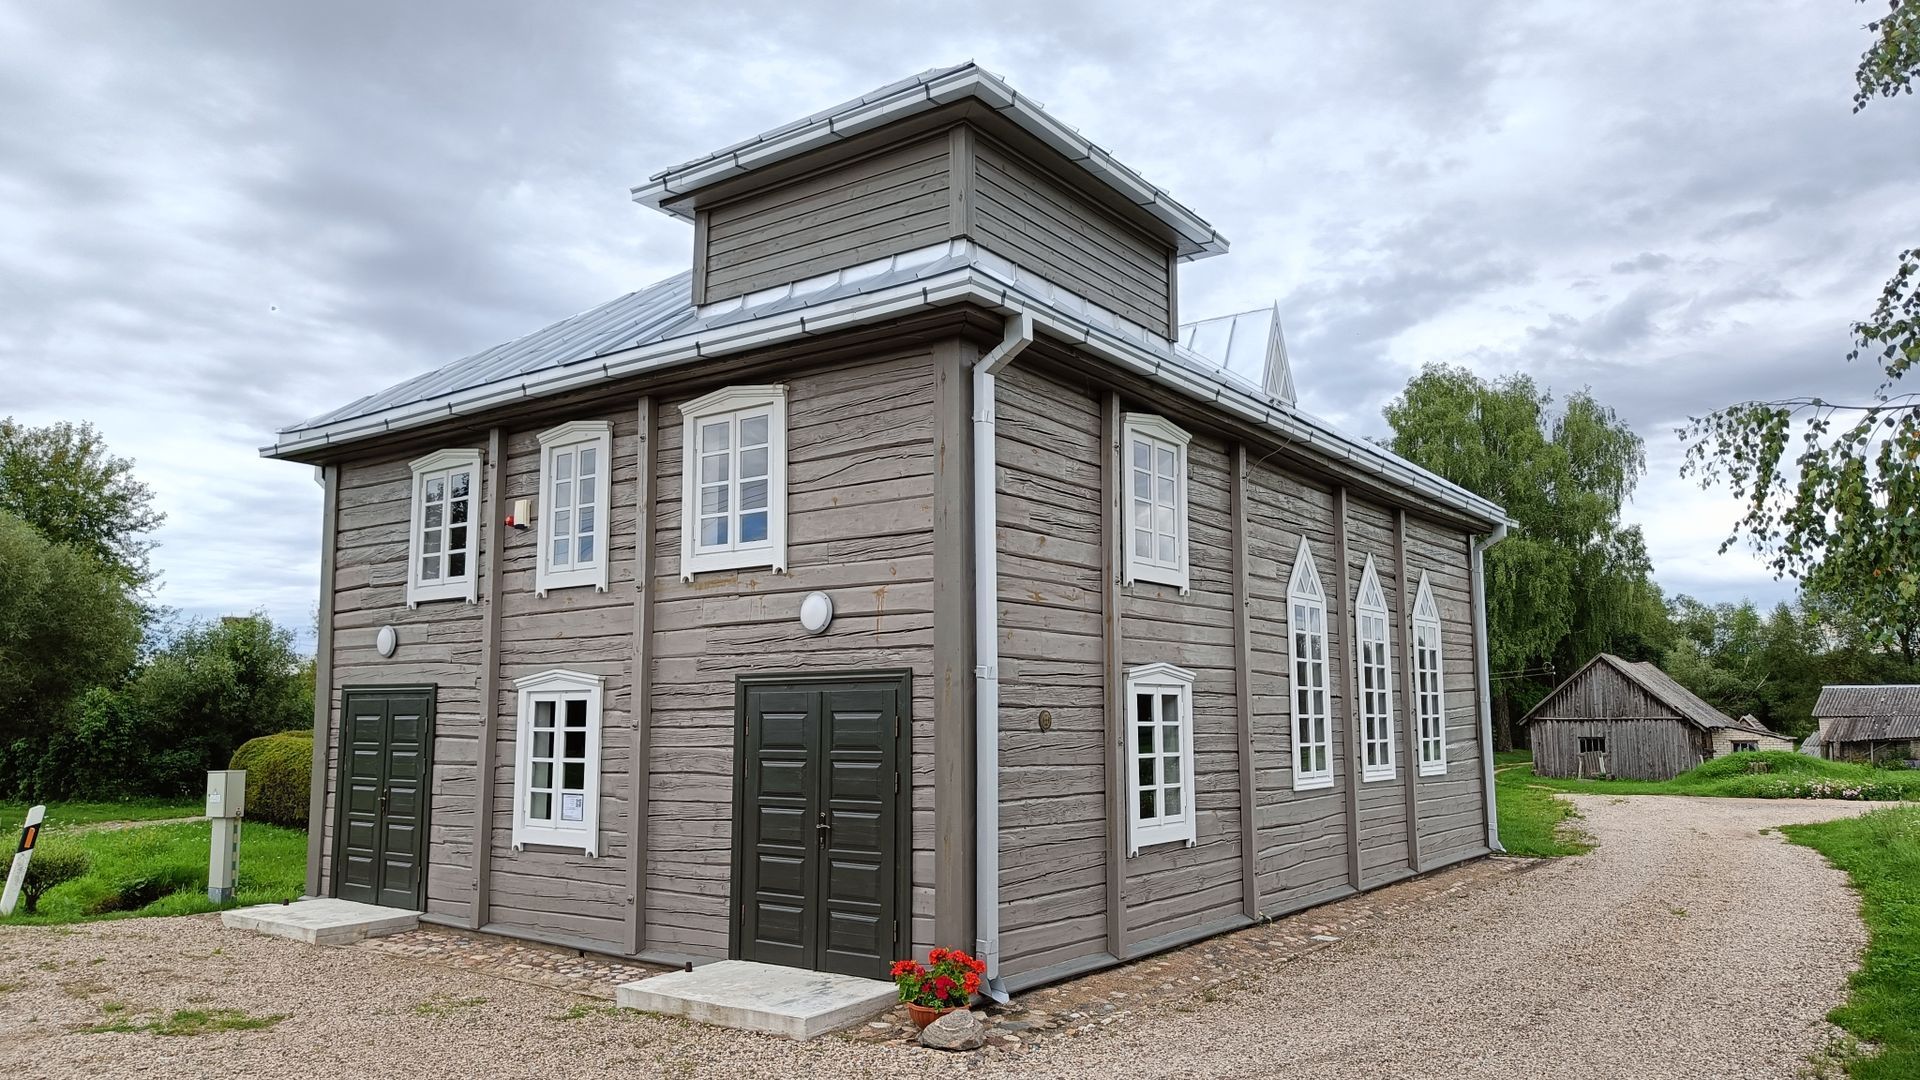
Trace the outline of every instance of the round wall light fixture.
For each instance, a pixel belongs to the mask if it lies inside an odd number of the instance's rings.
[[[816,591],[808,594],[801,601],[799,619],[802,628],[812,635],[823,634],[829,627],[833,618],[833,604],[830,597],[824,592]]]
[[[390,658],[397,649],[398,641],[397,632],[393,626],[389,625],[380,628],[377,634],[375,644],[376,650],[381,657]]]

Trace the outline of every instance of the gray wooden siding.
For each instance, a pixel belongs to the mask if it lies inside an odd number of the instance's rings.
[[[430,684],[438,686],[433,753],[426,900],[427,911],[454,920],[468,919],[473,885],[475,767],[481,710],[478,695],[481,624],[480,607],[459,600],[427,602],[409,610],[405,598],[412,478],[407,461],[428,451],[418,450],[390,463],[341,465],[333,583],[332,683],[322,836],[321,884],[330,894],[340,738],[340,689]],[[401,643],[392,658],[382,659],[372,646],[380,626],[395,626]],[[485,446],[485,432],[475,432],[470,438],[447,442],[448,447]],[[489,528],[478,529],[482,547],[494,541]],[[484,492],[476,492],[474,507],[481,506]]]
[[[634,736],[632,706],[635,508],[630,496],[637,478],[638,420],[629,401],[568,418],[612,423],[609,514],[609,590],[572,586],[538,597],[534,590],[538,529],[509,532],[504,539],[500,605],[499,669],[487,924],[503,929],[591,942],[612,953],[625,953],[632,794],[629,748]],[[600,676],[604,679],[600,756],[599,855],[591,858],[578,851],[532,846],[517,852],[512,849],[518,710],[515,680],[557,667]],[[502,472],[502,501],[539,497],[541,449],[536,439],[545,424],[507,437]],[[536,501],[536,520],[545,509]]]
[[[1308,541],[1321,571],[1322,588],[1330,594],[1339,587],[1334,552],[1334,510],[1332,493],[1254,457],[1248,480],[1249,603],[1252,627],[1257,860],[1256,871],[1263,910],[1290,910],[1339,893],[1347,887],[1345,786],[1350,780],[1345,737],[1332,740],[1335,788],[1294,792],[1291,675],[1289,668],[1287,596],[1293,564],[1301,537]],[[1342,647],[1344,627],[1330,623],[1329,689],[1336,733],[1348,702]]]
[[[925,246],[948,238],[952,234],[949,204],[949,139],[945,134],[837,167],[823,174],[759,192],[702,211],[704,249],[695,253],[705,287],[700,302],[713,302]]]
[[[1447,771],[1442,775],[1415,776],[1420,853],[1423,867],[1432,867],[1486,850],[1486,828],[1478,703],[1476,694],[1478,657],[1474,649],[1469,536],[1408,516],[1406,543],[1409,582],[1402,604],[1410,604],[1421,573],[1425,572],[1440,614],[1446,736]],[[1416,723],[1410,707],[1401,706],[1402,722]]]
[[[1400,679],[1404,648],[1397,613],[1402,600],[1394,554],[1394,518],[1389,509],[1356,498],[1349,501],[1349,541],[1345,593],[1348,615],[1343,632],[1355,633],[1352,621],[1360,582],[1368,556],[1372,557],[1388,613],[1390,707],[1393,718],[1393,741],[1396,768],[1394,778],[1359,784],[1361,870],[1361,887],[1369,887],[1387,878],[1404,876],[1408,863],[1405,787],[1415,768],[1406,758],[1404,732],[1410,718]],[[1348,737],[1355,749],[1356,777],[1358,770],[1360,729],[1356,712]]]
[[[1094,396],[1016,365],[997,381],[1001,760],[1001,946],[1004,972],[1017,974],[1104,950],[1107,831],[1101,526],[1100,407]],[[1044,709],[1051,713],[1051,730],[1041,731],[1037,715]]]
[[[1657,699],[1643,687],[1603,660],[1584,668],[1535,707],[1530,716],[1540,719],[1679,718],[1680,714],[1666,703]]]
[[[1194,798],[1197,814],[1196,845],[1164,844],[1142,849],[1126,863],[1122,893],[1125,939],[1130,950],[1142,941],[1232,917],[1242,911],[1238,737],[1239,718],[1235,684],[1231,510],[1231,465],[1227,444],[1211,436],[1197,433],[1188,447],[1189,592],[1184,597],[1176,587],[1141,581],[1123,590],[1121,603],[1123,659],[1127,668],[1163,661],[1194,672],[1193,705]]]
[[[1137,232],[1058,181],[982,137],[974,142],[973,207],[967,231],[985,247],[1045,278],[1155,332],[1172,335],[1173,301],[1167,248]]]
[[[930,354],[918,352],[797,374],[785,380],[788,390],[788,574],[762,570],[701,573],[691,584],[679,580],[682,422],[677,404],[692,395],[664,402],[659,414],[659,462],[655,502],[653,727],[646,941],[652,949],[697,956],[725,956],[729,926],[735,679],[740,673],[912,669],[912,938],[919,947],[931,946],[933,910],[933,368]],[[830,593],[837,609],[831,630],[812,638],[797,624],[798,601],[816,588]]]
[[[1597,736],[1606,738],[1606,774],[1625,779],[1666,780],[1701,763],[1707,753],[1707,737],[1689,722],[1677,719],[1637,718],[1606,720],[1534,720],[1527,725],[1537,776],[1578,776],[1581,771],[1579,738]]]

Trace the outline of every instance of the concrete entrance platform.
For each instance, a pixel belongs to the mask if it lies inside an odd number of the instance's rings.
[[[676,1016],[736,1029],[788,1036],[797,1040],[805,1040],[862,1021],[888,1009],[897,1002],[896,987],[890,982],[743,961],[729,960],[623,984],[615,992],[618,1006]]]
[[[269,904],[229,910],[222,913],[222,923],[228,928],[250,930],[316,945],[341,945],[412,930],[418,927],[418,912],[330,898],[309,898],[286,904]]]

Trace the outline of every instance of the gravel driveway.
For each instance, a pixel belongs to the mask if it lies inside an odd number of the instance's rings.
[[[1443,895],[1374,920],[1339,944],[1268,971],[1245,970],[1243,989],[1130,1011],[1125,1022],[1082,1035],[954,1058],[907,1045],[825,1039],[802,1045],[612,1010],[590,999],[361,948],[318,949],[223,929],[213,917],[132,920],[67,928],[0,928],[0,1075],[22,1077],[265,1075],[331,1077],[431,1075],[552,1078],[828,1075],[840,1080],[912,1074],[1039,1077],[1138,1076],[1463,1077],[1792,1077],[1832,1033],[1820,1017],[1840,1000],[1865,933],[1843,874],[1762,828],[1862,813],[1863,804],[1586,796],[1575,799],[1600,847],[1595,852]],[[285,1014],[272,1028],[183,1035],[82,1031],[87,1025],[139,1026],[182,1010],[225,1009],[255,1018]]]

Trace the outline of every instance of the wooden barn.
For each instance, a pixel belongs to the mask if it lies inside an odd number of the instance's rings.
[[[1812,712],[1819,727],[1814,740],[1821,756],[1836,760],[1879,763],[1920,759],[1920,684],[1890,684],[1886,685],[1831,685],[1823,687]]]
[[[1650,662],[1630,662],[1603,652],[1558,686],[1521,720],[1533,753],[1535,775],[1559,777],[1609,777],[1652,780],[1667,780],[1708,760],[1741,751],[1794,749],[1793,739],[1771,731],[1750,716],[1736,720],[1715,709]]]
[[[1183,322],[1179,266],[1227,251],[1214,227],[989,73],[969,64],[918,75],[654,176],[633,198],[690,224],[691,270],[283,430],[266,455],[320,467],[325,489],[309,892],[418,910],[426,921],[671,965],[730,958],[884,978],[890,960],[943,945],[977,949],[996,993],[1060,979],[1495,851],[1480,552],[1506,531],[1500,508],[1300,410],[1274,310]]]

